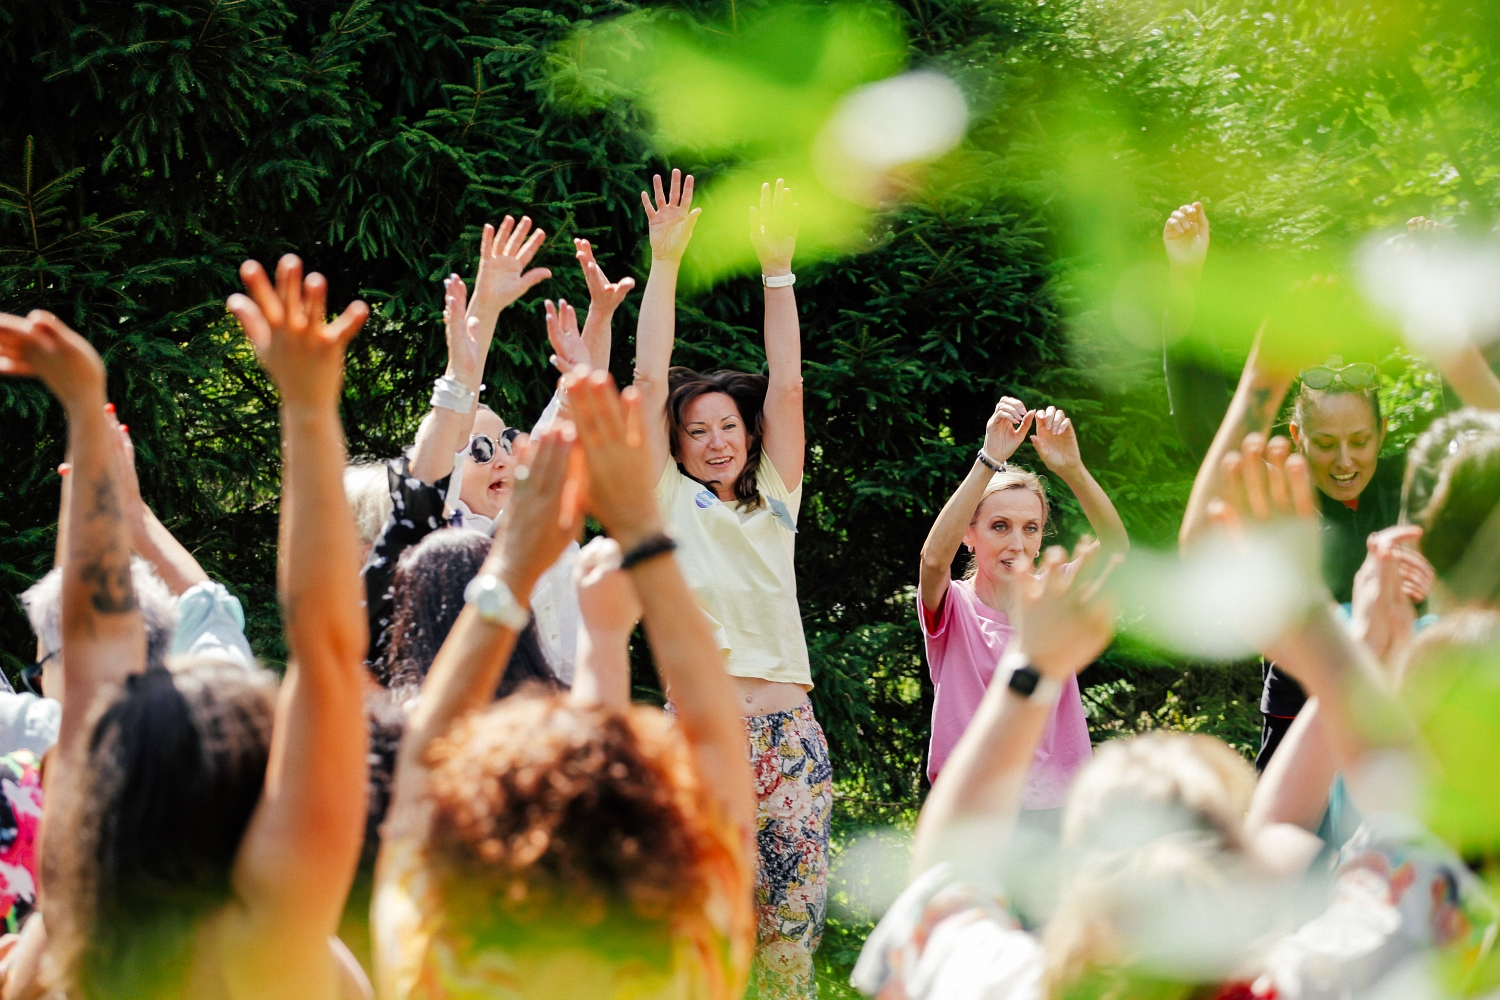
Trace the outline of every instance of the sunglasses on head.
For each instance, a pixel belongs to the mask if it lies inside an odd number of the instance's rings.
[[[478,434],[471,437],[468,448],[468,455],[477,464],[485,465],[494,462],[498,449],[503,449],[506,455],[513,454],[513,443],[521,432],[515,428],[506,428],[501,434],[498,442],[488,435]]]
[[[1375,365],[1367,363],[1355,363],[1343,367],[1315,366],[1305,369],[1301,374],[1301,380],[1308,387],[1317,390],[1325,389],[1337,382],[1352,389],[1363,389],[1374,385],[1377,379],[1378,371]]]

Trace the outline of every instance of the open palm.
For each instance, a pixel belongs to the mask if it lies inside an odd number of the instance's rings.
[[[653,259],[677,261],[683,256],[702,210],[691,208],[695,179],[690,175],[683,178],[680,170],[674,169],[671,175],[670,190],[664,192],[661,175],[653,175],[655,205],[645,191],[640,195],[647,215]]]

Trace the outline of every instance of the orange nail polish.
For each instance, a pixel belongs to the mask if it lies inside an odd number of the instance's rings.
[[[105,407],[105,412],[112,414],[116,412],[115,405],[111,403],[107,403]]]

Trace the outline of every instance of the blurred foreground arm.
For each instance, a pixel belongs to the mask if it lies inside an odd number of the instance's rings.
[[[1208,527],[1207,507],[1223,490],[1224,459],[1250,433],[1268,434],[1281,403],[1292,381],[1292,376],[1263,369],[1259,363],[1260,339],[1258,334],[1250,352],[1233,398],[1194,481],[1179,533],[1179,545],[1186,550]]]
[[[359,550],[355,526],[343,493],[344,441],[338,410],[346,348],[370,314],[364,303],[353,301],[336,320],[327,323],[327,281],[316,272],[303,278],[301,260],[288,254],[278,262],[275,286],[258,263],[248,260],[240,269],[248,294],[235,294],[227,301],[280,394],[283,437],[282,553],[278,587],[290,657],[278,696],[264,788],[238,851],[233,877],[245,920],[234,923],[232,968],[245,985],[271,995],[296,982],[313,996],[338,978],[325,941],[337,928],[358,856],[365,816],[367,734],[362,700],[367,631],[360,605]]]

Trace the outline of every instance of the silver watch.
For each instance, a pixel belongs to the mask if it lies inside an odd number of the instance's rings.
[[[508,585],[492,574],[484,574],[471,581],[465,589],[464,598],[467,603],[474,606],[480,617],[492,624],[506,628],[518,633],[524,629],[530,620],[530,612],[518,602]]]

